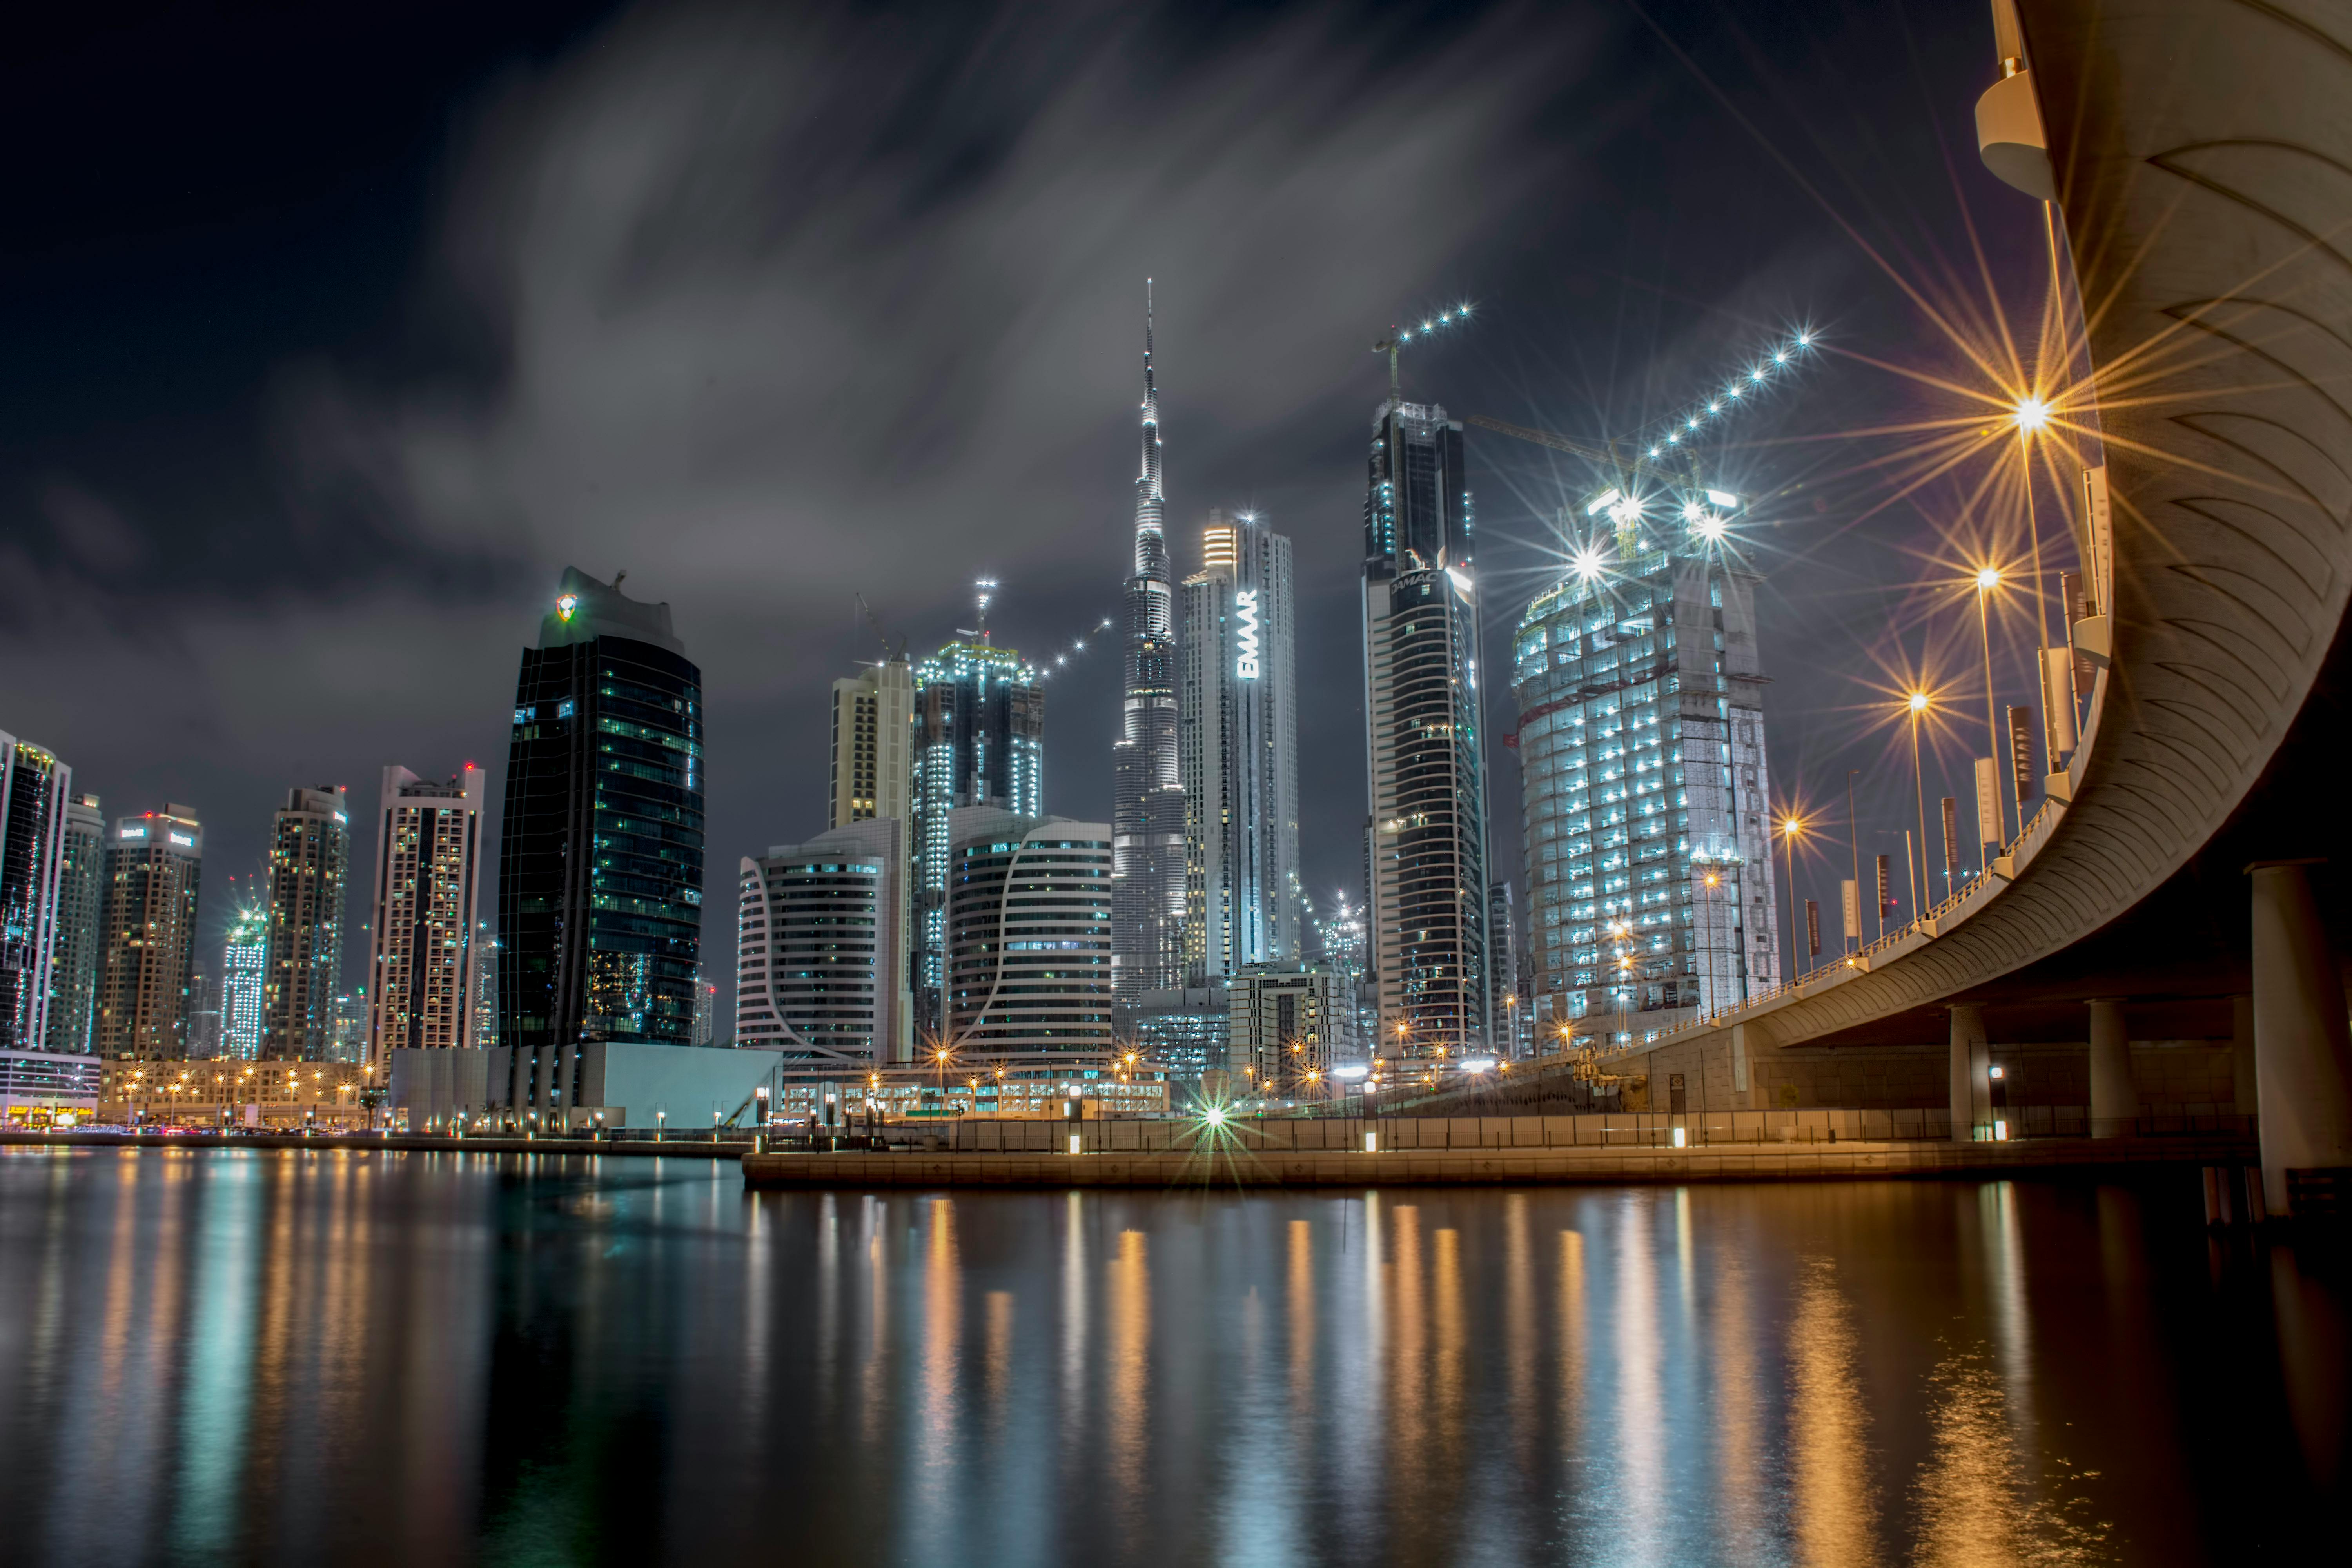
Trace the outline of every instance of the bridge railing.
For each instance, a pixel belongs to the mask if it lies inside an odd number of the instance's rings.
[[[1648,1031],[1636,1042],[1614,1048],[1618,1055],[1644,1049],[1691,1033],[1717,1028],[1781,1000],[1804,994],[1808,986],[1841,983],[1847,975],[1868,972],[1872,957],[1886,954],[1919,938],[1930,942],[1944,934],[1944,925],[1971,912],[2005,888],[2038,851],[2064,809],[2062,802],[2047,796],[2013,838],[2003,846],[1999,858],[2010,864],[2006,876],[1990,867],[1965,881],[1937,904],[1851,954],[1841,954],[1791,979],[1749,994],[1735,1005],[1699,1012],[1696,1016],[1666,1028]]]

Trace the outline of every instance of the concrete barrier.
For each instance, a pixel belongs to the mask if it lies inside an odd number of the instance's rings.
[[[2251,1141],[2216,1136],[2118,1140],[2063,1139],[1972,1143],[1929,1141],[1726,1144],[1675,1149],[1647,1144],[1396,1148],[1368,1153],[1357,1150],[1203,1142],[1190,1148],[1088,1152],[775,1153],[743,1156],[744,1182],[752,1188],[1129,1187],[1178,1189],[1729,1182],[2000,1176],[2175,1165],[2189,1168],[2253,1156]]]

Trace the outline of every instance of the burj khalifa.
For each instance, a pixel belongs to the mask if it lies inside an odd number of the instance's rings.
[[[1182,985],[1185,874],[1185,806],[1180,774],[1172,583],[1166,543],[1158,406],[1152,359],[1151,288],[1148,279],[1139,466],[1136,485],[1134,574],[1128,580],[1124,707],[1121,736],[1115,743],[1112,919],[1114,1001],[1122,1011],[1131,1009],[1143,992]]]

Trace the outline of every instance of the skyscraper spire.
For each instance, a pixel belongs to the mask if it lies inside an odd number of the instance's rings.
[[[1168,580],[1169,574],[1164,540],[1164,496],[1161,479],[1161,450],[1153,357],[1153,313],[1151,280],[1147,279],[1146,330],[1143,360],[1144,394],[1141,406],[1140,458],[1136,488],[1137,575]]]
[[[1114,995],[1120,1007],[1132,1007],[1141,991],[1181,987],[1185,886],[1184,797],[1179,773],[1172,581],[1164,535],[1164,500],[1153,350],[1152,284],[1147,279],[1139,466],[1136,483],[1135,572],[1127,584],[1125,685],[1121,736],[1114,747],[1112,934]]]

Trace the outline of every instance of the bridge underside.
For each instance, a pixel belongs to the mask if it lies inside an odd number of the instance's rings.
[[[2112,922],[2058,952],[1940,1000],[1790,1043],[1790,1048],[1908,1045],[1946,1050],[1953,1004],[1980,1004],[1993,1039],[2021,1042],[2083,1042],[2088,998],[2123,997],[2135,1037],[2229,1039],[2232,1032],[2232,998],[2250,993],[2250,889],[2244,868],[2253,862],[2309,858],[2327,862],[2312,869],[2320,910],[2334,953],[2352,953],[2352,636],[2340,626],[2316,683],[2267,771],[2223,828],[2150,895]]]

